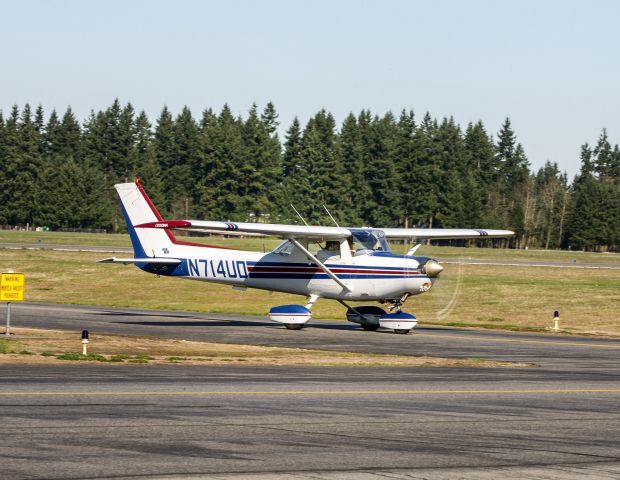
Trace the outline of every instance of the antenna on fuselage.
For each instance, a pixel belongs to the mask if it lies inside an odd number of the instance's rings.
[[[291,204],[290,205],[294,211],[306,226],[309,226],[307,222],[305,220],[297,210],[294,206],[295,205]]]
[[[324,204],[322,205],[325,210],[329,216],[338,228],[340,228],[339,224],[337,222],[331,214],[330,212]]]

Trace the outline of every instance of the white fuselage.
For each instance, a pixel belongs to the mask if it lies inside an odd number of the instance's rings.
[[[174,266],[138,265],[145,270],[154,273],[204,281],[304,295],[315,295],[325,298],[345,300],[375,300],[398,299],[407,293],[411,295],[422,293],[430,289],[435,280],[420,272],[418,261],[414,258],[388,254],[376,255],[358,255],[342,260],[338,254],[322,261],[350,290],[341,287],[319,267],[310,261],[298,250],[288,254],[251,252],[180,244],[176,243],[168,252],[157,252],[160,257],[178,258],[182,263]]]

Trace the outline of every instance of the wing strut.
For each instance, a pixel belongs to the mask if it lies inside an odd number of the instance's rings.
[[[344,289],[348,291],[352,291],[352,288],[343,283],[333,272],[320,261],[299,242],[294,238],[290,238],[290,241],[305,254],[307,258],[316,264],[331,278],[340,286]]]

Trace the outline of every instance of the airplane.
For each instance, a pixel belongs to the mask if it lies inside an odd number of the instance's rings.
[[[381,327],[404,335],[417,325],[417,317],[401,310],[408,297],[428,292],[444,268],[436,259],[414,255],[422,243],[416,243],[404,256],[391,251],[388,239],[428,240],[436,239],[502,238],[514,235],[511,230],[410,228],[344,228],[340,227],[189,220],[165,220],[151,201],[137,177],[134,182],[115,184],[134,251],[133,258],[110,257],[98,261],[104,263],[134,264],[140,269],[151,274],[231,285],[238,289],[253,288],[307,296],[306,305],[281,305],[270,308],[269,318],[291,330],[301,330],[312,317],[312,307],[319,298],[336,300],[345,307],[347,320],[360,325],[365,330],[374,331]],[[244,251],[177,240],[172,230],[272,236],[281,238],[283,242],[269,253]],[[347,302],[378,302],[388,306],[389,312],[376,305],[352,306]],[[325,246],[317,251],[314,247],[323,242]]]

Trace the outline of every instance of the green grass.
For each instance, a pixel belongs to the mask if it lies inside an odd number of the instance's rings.
[[[560,310],[561,328],[572,332],[620,334],[620,270],[565,269],[549,267],[505,267],[489,265],[468,265],[446,264],[438,283],[426,294],[413,297],[406,303],[406,310],[415,313],[421,323],[463,325],[502,329],[506,328],[542,330],[552,325],[553,311]],[[233,290],[228,286],[161,277],[147,274],[132,266],[99,264],[95,261],[105,256],[99,253],[0,249],[0,268],[26,272],[26,299],[32,301],[127,307],[181,310],[233,314],[248,314],[265,316],[270,306],[289,303],[304,303],[304,297],[249,289],[244,292]],[[597,254],[424,246],[419,250],[421,254],[443,258],[461,257],[555,261],[567,261],[576,256],[584,263],[619,263],[617,254]],[[344,319],[345,309],[335,301],[321,300],[313,307],[314,319]],[[261,243],[270,239],[213,238],[205,239],[212,243],[227,244],[240,248],[262,250]],[[41,232],[69,244],[80,243],[84,234],[56,234],[52,232]],[[128,243],[127,237],[122,235],[92,235],[93,239],[109,238]],[[10,235],[40,235],[37,233],[1,232],[0,237]]]
[[[7,338],[0,338],[0,354],[6,354],[11,353],[14,351],[15,345],[13,341]]]
[[[615,254],[552,250],[547,251],[535,249],[525,250],[467,247],[440,247],[425,245],[418,250],[417,254],[445,258],[484,259],[492,259],[530,261],[554,261],[572,263],[620,263],[620,254]],[[21,243],[47,245],[71,245],[121,247],[130,248],[131,244],[128,234],[103,234],[44,232],[0,231],[0,243]],[[282,240],[270,237],[250,237],[246,238],[217,236],[205,237],[185,237],[177,234],[179,239],[200,243],[228,247],[241,250],[260,251],[272,251]],[[410,247],[399,243],[391,245],[394,251],[400,253],[406,252]]]
[[[145,355],[114,355],[108,356],[96,354],[91,354],[85,355],[77,353],[63,353],[65,354],[49,355],[45,356],[54,356],[59,360],[78,361],[90,361],[105,362],[120,363],[124,362],[131,363],[147,363],[155,358]]]
[[[128,234],[96,234],[52,232],[36,232],[6,231],[0,230],[0,243],[13,243],[36,244],[44,247],[57,245],[118,247],[131,248],[131,242]],[[255,237],[242,238],[236,237],[226,238],[222,236],[203,237],[205,236],[188,237],[177,235],[180,240],[233,248],[241,250],[270,251],[280,244],[282,240],[270,237],[259,238]]]
[[[61,354],[55,356],[58,360],[81,361],[92,361],[107,362],[108,358],[102,355],[92,354],[84,355],[76,353],[67,353]]]

